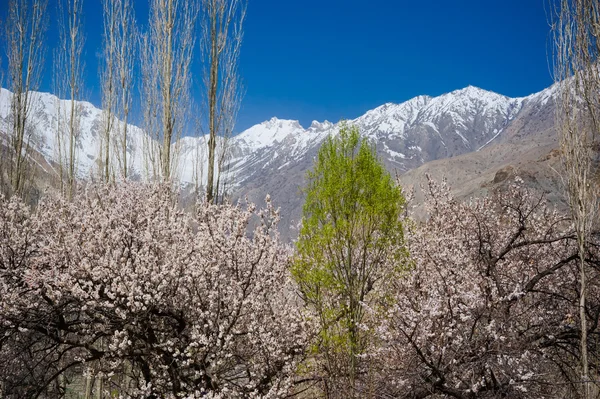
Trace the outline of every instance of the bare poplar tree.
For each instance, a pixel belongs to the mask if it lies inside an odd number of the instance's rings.
[[[55,101],[55,111],[56,123],[54,127],[55,131],[55,159],[57,160],[59,187],[61,193],[65,193],[66,167],[68,163],[66,153],[65,143],[67,140],[64,121],[63,100],[61,100],[60,96],[64,91],[62,88],[62,64],[63,54],[60,48],[55,48],[53,52],[53,60],[52,64],[53,76],[53,92],[57,94]]]
[[[100,177],[102,181],[109,182],[111,173],[110,168],[111,142],[111,138],[115,121],[115,113],[117,96],[116,91],[115,66],[116,62],[116,32],[118,23],[119,13],[117,1],[103,0],[103,58],[101,66],[102,112],[102,116],[101,141],[99,155]]]
[[[115,39],[116,49],[116,87],[118,95],[118,102],[117,115],[121,122],[117,137],[116,143],[120,174],[123,179],[128,179],[130,172],[129,161],[127,156],[128,142],[128,126],[132,100],[133,78],[134,63],[136,58],[136,39],[137,33],[135,17],[132,0],[114,0],[117,4],[117,8],[119,12],[119,16]]]
[[[7,133],[8,165],[1,173],[7,173],[6,180],[11,182],[4,187],[8,194],[23,195],[28,178],[27,174],[32,168],[28,161],[31,148],[33,131],[29,119],[32,112],[33,102],[33,96],[32,92],[38,88],[44,61],[44,38],[46,26],[46,18],[47,0],[10,0],[8,16],[4,25],[5,45],[8,61],[8,88],[13,94],[10,106],[9,124]]]
[[[230,80],[223,86],[227,88],[222,99],[221,106],[221,119],[222,117],[220,139],[217,144],[215,153],[217,165],[217,180],[214,189],[214,197],[215,202],[223,202],[227,194],[232,178],[230,174],[231,142],[230,140],[233,135],[233,131],[237,120],[237,116],[243,95],[243,89],[239,81],[239,77],[237,73],[232,74]]]
[[[143,165],[145,178],[149,180],[159,180],[160,173],[159,158],[159,154],[160,125],[159,121],[158,86],[158,70],[154,67],[150,41],[149,34],[145,33],[139,37],[140,59],[142,78],[142,82],[140,87],[142,102],[143,123],[144,129],[147,134],[143,136]]]
[[[66,178],[67,182],[66,193],[72,199],[75,186],[76,173],[77,142],[79,141],[81,112],[79,103],[81,99],[83,84],[83,71],[84,67],[82,55],[85,39],[83,30],[82,13],[83,0],[62,0],[58,2],[59,24],[59,45],[57,62],[59,66],[57,79],[59,88],[59,98],[68,98],[69,104],[64,111],[62,118],[59,117],[60,130],[66,150]]]
[[[243,24],[246,14],[247,2],[243,0],[203,0],[202,40],[201,44],[204,68],[203,81],[206,93],[206,99],[208,111],[208,129],[209,133],[208,148],[208,156],[207,197],[209,201],[218,201],[219,189],[223,190],[226,182],[222,181],[223,169],[227,163],[229,148],[229,139],[232,134],[240,104],[242,95],[238,69],[240,52],[243,35]],[[215,174],[219,175],[215,183]],[[216,144],[220,139],[221,145]]]
[[[188,109],[190,80],[190,67],[195,45],[195,25],[198,13],[197,1],[169,0],[151,0],[150,5],[150,18],[148,30],[142,39],[142,66],[145,126],[147,134],[159,144],[149,143],[147,150],[149,153],[148,160],[152,165],[152,175],[166,181],[173,180],[177,153],[172,153],[172,144],[180,138],[185,123],[184,118]]]
[[[200,198],[202,194],[202,190],[205,188],[204,181],[204,177],[206,172],[204,166],[204,162],[206,158],[207,144],[206,135],[202,134],[203,128],[203,107],[198,106],[198,104],[194,102],[192,114],[194,115],[193,122],[195,131],[200,133],[194,142],[195,145],[192,151],[192,181],[196,198]]]
[[[135,36],[136,32],[133,5],[131,0],[103,0],[103,6],[104,26],[103,63],[101,72],[103,100],[103,118],[101,154],[101,175],[104,181],[108,181],[111,174],[111,159],[115,158],[118,164],[119,175],[126,180],[129,173],[127,154],[128,124],[131,105],[131,95],[136,44]],[[111,148],[115,150],[114,157],[111,157]]]
[[[564,177],[566,192],[576,232],[579,251],[580,285],[579,311],[581,334],[581,365],[582,395],[585,399],[592,397],[592,386],[588,358],[588,326],[586,312],[587,285],[586,260],[586,252],[591,232],[597,216],[598,202],[598,188],[597,171],[594,165],[597,160],[597,142],[600,131],[599,109],[600,103],[600,76],[598,67],[600,23],[600,4],[595,0],[561,0],[553,26],[555,37],[555,80],[558,84],[560,96],[557,102],[557,124],[560,145],[565,172]]]

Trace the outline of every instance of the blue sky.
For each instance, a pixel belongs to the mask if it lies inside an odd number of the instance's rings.
[[[353,118],[385,102],[402,102],[420,94],[437,95],[464,87],[470,84],[511,96],[523,96],[543,89],[551,84],[548,59],[551,42],[545,0],[432,0],[428,1],[352,0],[250,1],[243,53],[242,70],[248,89],[239,125],[249,124],[254,114],[261,120],[273,114],[283,118],[298,119],[305,127],[312,119],[336,121],[341,118]]]
[[[313,119],[336,121],[342,118],[354,118],[385,102],[401,102],[421,94],[436,95],[472,85],[510,96],[523,96],[543,89],[552,83],[549,61],[551,54],[551,37],[549,32],[547,0],[368,0],[249,0],[241,62],[241,73],[246,90],[238,120],[238,131],[275,116],[287,119],[298,119],[306,128]],[[101,6],[99,0],[85,0],[87,87],[87,98],[99,106],[97,53],[101,43]],[[141,23],[148,17],[146,1],[136,0],[137,16]],[[50,16],[48,46],[54,46],[56,38],[55,16]],[[42,90],[51,92],[49,68]],[[0,10],[5,15],[8,1],[3,0]],[[49,7],[53,14],[56,0],[49,0]]]

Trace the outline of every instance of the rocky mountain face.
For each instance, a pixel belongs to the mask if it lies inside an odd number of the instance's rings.
[[[235,199],[246,198],[260,204],[268,192],[282,213],[281,233],[285,237],[293,237],[298,233],[293,229],[301,217],[304,179],[325,137],[338,133],[341,123],[355,126],[374,144],[381,159],[391,172],[399,175],[403,185],[418,187],[426,173],[438,178],[447,177],[459,196],[478,194],[500,184],[516,173],[526,174],[537,181],[531,183],[549,192],[556,191],[557,180],[550,170],[555,158],[556,135],[553,129],[555,87],[523,98],[512,98],[470,86],[438,97],[420,96],[400,104],[388,103],[367,112],[356,119],[337,123],[315,121],[306,129],[296,121],[272,118],[241,133],[230,140],[231,155],[228,170],[222,179],[231,183],[230,191]],[[40,152],[51,164],[59,159],[56,132],[58,109],[68,109],[69,103],[46,93],[35,93],[35,106],[32,118]],[[78,172],[83,179],[95,174],[100,144],[102,111],[87,103],[78,103],[83,114],[79,144]],[[206,182],[206,137],[184,137],[172,146],[178,157],[178,175],[183,185]],[[144,146],[149,141],[141,129],[132,126],[128,151],[131,165],[139,178],[144,175]],[[8,122],[11,93],[3,89],[0,93],[0,132]]]
[[[426,163],[401,175],[400,179],[402,186],[414,188],[416,204],[422,197],[420,186],[425,180],[427,175],[437,180],[446,179],[456,197],[461,198],[486,195],[490,190],[498,189],[512,182],[516,176],[522,177],[526,185],[542,192],[552,202],[559,206],[566,206],[563,191],[563,184],[560,174],[561,167],[558,149],[558,139],[554,123],[556,109],[555,102],[557,86],[553,86],[541,92],[523,99],[521,109],[493,142],[477,151],[469,152],[454,157],[442,158]]]
[[[527,183],[548,192],[559,200],[559,176],[553,171],[557,168],[556,135],[553,128],[555,87],[523,98],[511,98],[473,87],[468,87],[435,98],[421,96],[400,104],[386,104],[346,123],[358,126],[362,134],[368,137],[376,147],[379,156],[391,173],[399,175],[401,184],[408,189],[414,186],[417,201],[421,198],[420,187],[427,173],[437,179],[447,178],[458,198],[484,194],[489,190],[507,183],[517,174],[525,175]],[[305,183],[305,174],[311,167],[322,139],[339,131],[339,124],[313,122],[309,129],[302,129],[297,122],[272,119],[241,134],[237,138],[242,145],[254,142],[263,143],[246,157],[238,157],[232,171],[238,184],[236,197],[245,196],[259,204],[267,192],[282,209],[282,234],[287,237],[296,237],[295,227],[301,218],[304,197],[301,190]]]

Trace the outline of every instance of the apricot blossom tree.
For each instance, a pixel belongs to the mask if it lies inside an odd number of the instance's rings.
[[[579,339],[578,304],[579,293],[577,260],[578,248],[571,221],[546,203],[543,197],[535,195],[517,183],[505,191],[483,199],[460,202],[453,199],[447,187],[429,181],[427,202],[429,218],[424,224],[414,224],[405,235],[413,266],[404,277],[395,281],[394,305],[379,330],[382,344],[377,355],[384,360],[386,367],[381,376],[394,397],[424,398],[429,397],[479,398],[484,397],[537,398],[544,397],[572,397],[578,390]],[[588,333],[596,343],[599,337],[600,283],[596,241],[586,249],[585,258],[593,265],[586,311],[591,324]],[[598,364],[598,347],[590,347],[588,352],[594,357],[592,364]]]
[[[48,196],[33,214],[17,200],[0,202],[0,357],[2,361],[0,383],[3,397],[41,397],[75,382],[82,372],[103,381],[102,389],[127,397],[161,398],[198,397],[283,397],[289,392],[296,366],[305,354],[307,323],[295,298],[287,268],[291,250],[280,242],[276,230],[278,215],[268,200],[266,209],[200,203],[196,215],[181,212],[175,204],[176,197],[168,188],[143,186],[130,183],[115,187],[101,186],[79,193],[73,202]]]

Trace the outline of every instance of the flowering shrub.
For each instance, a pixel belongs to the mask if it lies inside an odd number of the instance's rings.
[[[579,332],[576,317],[579,296],[577,282],[577,249],[570,222],[558,212],[549,208],[545,201],[516,184],[506,191],[487,198],[464,203],[453,200],[446,186],[429,181],[427,201],[429,220],[422,224],[413,224],[406,238],[413,265],[405,277],[395,282],[394,306],[378,331],[383,343],[377,354],[387,364],[382,376],[393,396],[414,398],[437,397],[471,398],[482,397],[537,398],[571,396],[577,389]],[[598,360],[598,316],[600,312],[600,283],[596,249],[592,247],[587,255],[591,274],[587,308],[591,323],[590,353]]]
[[[67,390],[102,387],[109,395],[127,398],[276,398],[295,394],[294,382],[310,393],[314,357],[301,364],[316,330],[296,296],[288,270],[292,250],[280,242],[276,230],[278,216],[268,200],[266,209],[199,203],[194,214],[179,211],[174,194],[164,188],[128,184],[115,187],[97,187],[76,195],[73,202],[47,196],[34,212],[17,200],[0,199],[0,398],[64,397]],[[429,181],[428,219],[424,224],[405,219],[409,267],[396,268],[396,277],[378,286],[373,305],[364,303],[370,344],[360,356],[368,367],[359,397],[547,398],[577,396],[580,383],[578,251],[570,220],[518,184],[488,198],[461,203],[452,199],[446,186]],[[589,278],[586,307],[591,376],[598,376],[599,350],[600,283],[597,235],[593,235],[585,254]]]
[[[45,198],[33,214],[17,200],[0,200],[0,341],[1,370],[0,387],[5,397],[22,397],[58,391],[84,375],[103,379],[105,388],[124,397],[208,397],[212,398],[259,397],[277,398],[287,395],[296,366],[304,355],[309,327],[295,299],[287,269],[291,250],[280,242],[276,230],[278,215],[268,200],[266,209],[200,203],[194,216],[183,212],[175,206],[176,197],[164,188],[128,184],[115,187],[98,187],[77,195],[72,202],[52,197]]]

